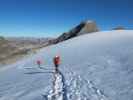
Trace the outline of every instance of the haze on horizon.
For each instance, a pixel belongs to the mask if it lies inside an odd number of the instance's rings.
[[[109,30],[117,26],[121,25],[127,28],[128,29],[132,29],[133,27],[133,12],[132,14],[133,8],[133,1],[131,0],[0,0],[0,35],[5,36],[22,36],[39,37],[56,36],[66,31],[67,31],[79,23],[84,20],[95,20],[98,26],[101,30]]]

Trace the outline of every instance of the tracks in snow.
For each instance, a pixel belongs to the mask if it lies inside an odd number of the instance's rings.
[[[72,73],[70,76],[70,81],[67,82],[67,85],[68,89],[67,87],[68,96],[69,100],[109,100],[105,94],[99,89],[95,85],[92,81],[84,79],[84,78],[79,75]]]
[[[47,95],[43,95],[44,99],[45,98],[44,100],[109,100],[105,94],[96,86],[95,85],[92,81],[85,79],[79,75],[70,71],[66,73],[66,77],[68,75],[67,79],[65,79],[65,78],[61,71],[57,72],[50,72],[52,73],[54,77],[53,78],[53,86],[52,88]]]
[[[73,73],[69,73],[69,76],[67,80],[66,81],[64,75],[60,72],[56,73],[54,73],[53,87],[46,97],[48,98],[45,100],[109,100],[102,91],[95,86],[93,82],[85,79],[81,78],[81,76]]]
[[[59,71],[60,72],[55,72],[54,75],[53,88],[50,92],[49,94],[46,98],[48,99],[46,100],[68,100],[67,97],[67,91],[65,81],[64,75]]]

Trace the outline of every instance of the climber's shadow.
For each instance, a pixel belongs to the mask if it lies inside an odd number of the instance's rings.
[[[55,70],[53,68],[45,67],[38,67],[40,68],[34,67],[36,68],[32,67],[27,67],[23,68],[29,70],[31,69],[40,70]]]
[[[42,68],[44,67],[38,68],[27,67],[23,69],[27,69],[25,70],[29,72],[25,72],[24,74],[32,74],[30,75],[35,74],[44,74],[48,73],[49,74],[53,74],[54,73],[54,69],[50,68]]]
[[[30,75],[35,74],[47,74],[45,73],[53,74],[55,72],[49,71],[42,72],[40,71],[35,71],[33,72],[26,72],[23,74],[32,74]]]

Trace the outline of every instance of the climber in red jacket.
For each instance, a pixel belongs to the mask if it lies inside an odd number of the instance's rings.
[[[42,64],[41,60],[37,60],[36,62],[39,68],[41,68],[41,62]]]
[[[58,72],[59,70],[58,69],[60,62],[60,56],[55,56],[53,60],[55,67],[55,71]]]

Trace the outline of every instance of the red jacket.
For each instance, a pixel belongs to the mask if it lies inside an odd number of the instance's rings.
[[[39,60],[37,60],[37,64],[40,65],[41,63],[41,61]]]
[[[54,59],[54,63],[55,65],[59,65],[60,63],[60,56],[55,56]]]

